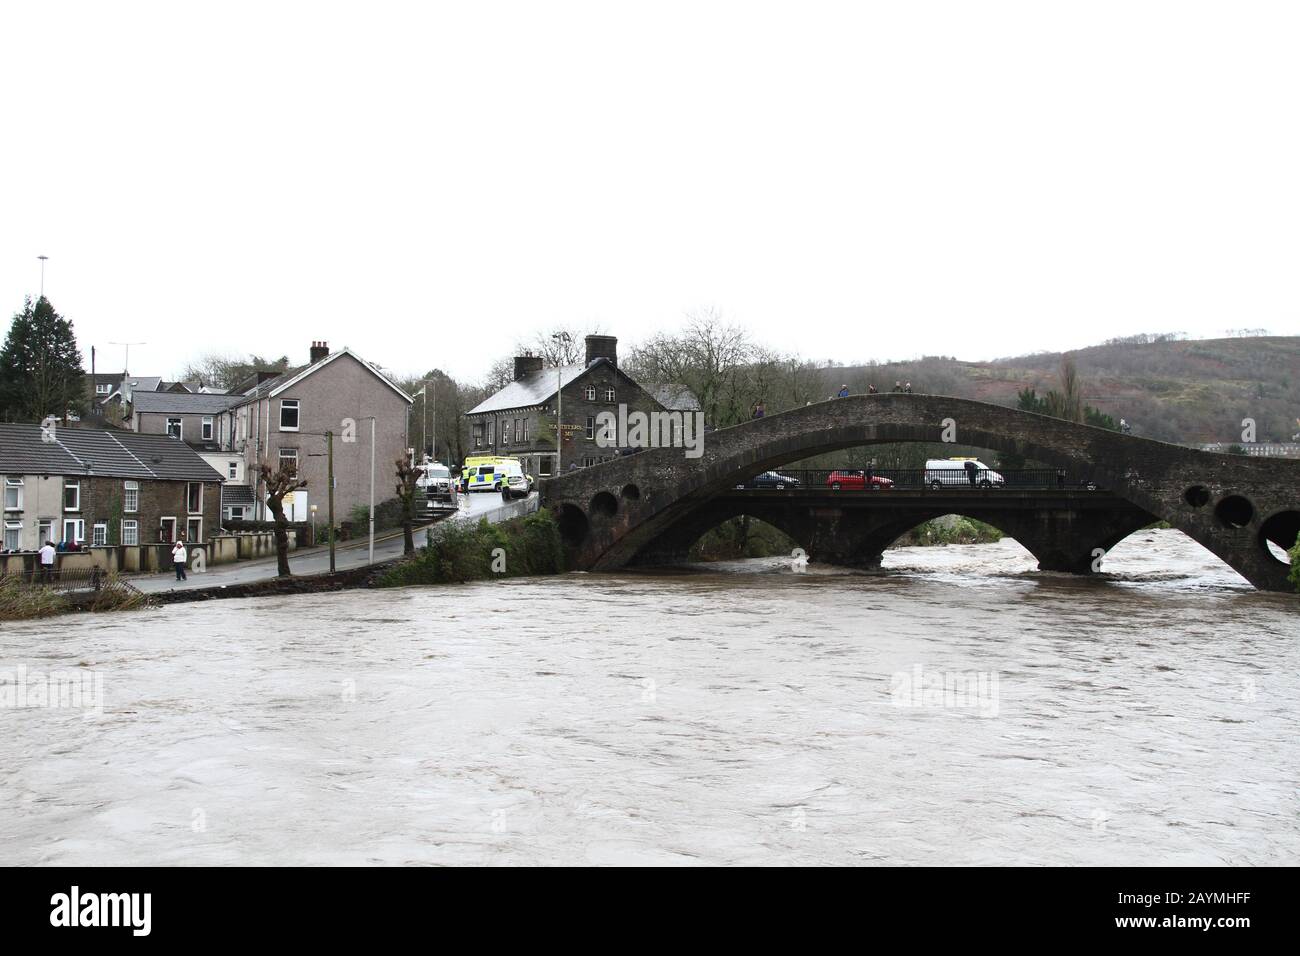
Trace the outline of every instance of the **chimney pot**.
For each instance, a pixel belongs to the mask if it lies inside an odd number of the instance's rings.
[[[585,337],[586,353],[586,365],[590,366],[597,358],[606,358],[617,368],[617,337],[604,335],[589,335]]]
[[[313,340],[311,344],[310,357],[310,364],[314,364],[322,360],[328,356],[329,352],[328,344],[324,341],[317,341]]]
[[[514,358],[514,380],[518,381],[530,374],[542,371],[544,367],[544,358],[527,353]]]

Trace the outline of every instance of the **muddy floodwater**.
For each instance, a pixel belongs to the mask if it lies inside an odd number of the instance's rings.
[[[1015,543],[890,550],[882,573],[865,575],[765,558],[676,572],[566,576],[459,586],[210,602],[121,615],[81,616],[0,627],[0,672],[28,695],[0,707],[0,852],[9,864],[1294,864],[1300,861],[1300,601],[1260,592],[1174,530],[1134,534],[1109,556],[1104,577],[1085,580],[1034,571],[1034,560]],[[77,679],[82,698],[59,697]]]

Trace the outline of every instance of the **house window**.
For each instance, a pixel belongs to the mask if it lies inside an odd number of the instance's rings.
[[[160,517],[159,524],[159,541],[162,543],[170,543],[174,542],[176,534],[176,518],[173,516]]]
[[[228,461],[228,478],[233,480],[238,477],[238,461]]]
[[[187,511],[192,514],[202,512],[203,490],[203,482],[187,482]]]
[[[129,513],[134,513],[138,511],[139,499],[139,483],[136,481],[126,481],[124,484],[123,511]]]
[[[111,388],[111,384],[96,384],[96,394],[101,395],[105,395],[110,393]]]
[[[80,511],[80,484],[79,480],[65,480],[63,497],[64,507],[64,511]]]
[[[487,429],[486,434],[486,442],[489,447],[493,445],[494,431],[494,423],[490,419],[486,424]]]
[[[280,412],[280,431],[298,431],[300,415],[299,400],[290,400],[286,399],[281,401]]]
[[[203,440],[208,441],[213,440],[213,419],[210,415],[202,418],[201,432]]]
[[[584,398],[588,401],[595,401],[596,397],[596,387],[593,385],[587,385],[584,389]]]
[[[65,519],[63,523],[63,541],[69,544],[76,542],[83,542],[85,539],[84,531],[85,527],[84,520],[80,519]]]
[[[612,387],[606,387],[604,393],[604,400],[608,403],[614,403],[616,399],[616,390]]]
[[[524,418],[516,421],[516,437],[519,442],[525,443],[529,440],[528,431],[528,419]]]
[[[245,510],[244,506],[230,506],[228,510],[229,512],[229,519],[233,521],[240,521],[244,519]]]
[[[107,524],[103,522],[98,522],[93,525],[91,542],[93,546],[105,546],[107,543]]]
[[[279,467],[282,469],[287,469],[296,475],[298,468],[298,449],[281,448],[278,453],[279,459]]]
[[[20,549],[21,541],[22,521],[6,521],[4,525],[3,548],[7,551],[16,551]]]
[[[167,419],[166,434],[173,438],[182,439],[183,427],[182,419],[178,417],[170,417]]]
[[[124,519],[121,523],[121,541],[123,545],[128,545],[133,546],[138,544],[138,521],[134,519]]]
[[[589,457],[583,459],[583,467],[591,467],[598,463],[598,459]]]
[[[22,511],[24,478],[20,477],[6,477],[4,481],[3,498],[3,507],[5,511]]]
[[[52,540],[53,535],[52,533],[53,519],[40,519],[38,523],[38,546],[43,546],[46,541]]]
[[[589,441],[595,438],[595,418],[592,416],[588,416],[586,420],[586,427],[585,436]]]
[[[202,540],[202,526],[203,522],[201,517],[191,517],[187,519],[187,527],[186,538],[189,543],[200,543]]]

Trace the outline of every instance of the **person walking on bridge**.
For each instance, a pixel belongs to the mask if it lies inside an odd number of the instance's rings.
[[[837,394],[837,397],[842,398],[849,396],[849,388],[846,384],[842,384],[841,388]]]
[[[970,485],[974,488],[977,484],[977,467],[974,461],[967,460],[962,464],[966,471]]]

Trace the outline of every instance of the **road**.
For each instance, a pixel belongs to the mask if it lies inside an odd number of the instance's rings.
[[[125,577],[131,584],[146,594],[174,590],[245,584],[276,577],[277,565],[275,557],[266,558],[218,565],[203,572],[189,571],[187,581],[176,581],[172,570],[156,574]],[[503,508],[498,494],[482,492],[468,495],[469,506],[449,521],[477,520],[485,515],[491,521],[510,516],[495,514]],[[329,555],[327,546],[290,553],[290,567],[295,576],[329,572]],[[369,563],[367,540],[363,538],[336,547],[335,570],[348,570],[364,566]],[[386,561],[400,556],[403,548],[403,537],[400,530],[375,540],[374,563]],[[424,526],[419,526],[415,533],[417,547],[424,543]]]

